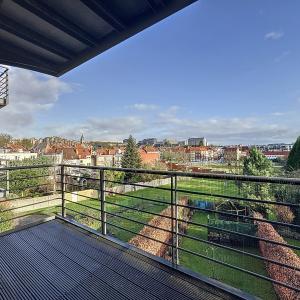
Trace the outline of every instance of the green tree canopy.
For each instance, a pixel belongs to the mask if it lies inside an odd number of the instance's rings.
[[[0,133],[0,147],[4,147],[8,145],[7,144],[11,141],[12,137],[10,135],[6,134]]]
[[[243,171],[243,175],[256,176],[264,176],[269,177],[274,174],[274,170],[272,162],[265,157],[257,148],[252,148],[248,157],[244,160]],[[270,184],[264,183],[248,182],[250,183],[242,183],[242,188],[243,196],[247,198],[254,199],[266,200],[270,200],[272,195],[272,190]],[[254,202],[245,202],[245,205],[249,206],[253,210],[265,213],[268,207],[268,205],[264,203]]]
[[[122,168],[141,168],[141,159],[139,151],[134,138],[130,135],[127,143],[126,148],[121,161]],[[127,173],[126,171],[124,180],[127,181],[131,180],[135,180],[139,177],[138,176],[132,173]]]
[[[13,170],[9,171],[10,186],[9,189],[10,193],[13,194],[23,196],[28,196],[41,195],[49,191],[53,190],[54,182],[55,181],[53,172],[54,170],[53,168],[43,167],[41,168],[21,169],[17,170]],[[52,164],[51,160],[47,157],[42,156],[35,159],[25,159],[21,161],[14,161],[10,166],[29,166],[48,165]]]
[[[268,177],[273,175],[274,173],[273,165],[271,161],[266,158],[262,153],[261,151],[260,151],[255,147],[250,150],[249,156],[244,160],[243,170],[243,174],[245,175],[258,176],[266,176]]]
[[[299,136],[296,141],[288,157],[287,164],[287,170],[290,171],[294,171],[300,169],[300,136]]]

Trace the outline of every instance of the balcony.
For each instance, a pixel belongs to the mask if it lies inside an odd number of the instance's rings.
[[[68,165],[54,166],[7,167],[1,169],[0,186],[6,192],[0,200],[0,223],[2,286],[0,293],[1,299],[47,299],[51,298],[94,299],[112,298],[117,299],[202,299],[275,299],[277,295],[288,295],[291,300],[299,296],[299,268],[297,264],[300,250],[299,225],[294,222],[287,222],[262,212],[264,207],[287,207],[292,210],[299,209],[299,203],[288,203],[283,196],[299,191],[300,179],[254,177],[128,169],[74,166]],[[245,192],[250,189],[263,194],[266,189],[272,190],[270,198],[246,197]]]
[[[4,107],[8,104],[8,69],[2,66],[0,66],[0,109]]]

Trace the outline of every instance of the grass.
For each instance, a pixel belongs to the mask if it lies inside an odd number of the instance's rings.
[[[263,299],[277,299],[271,283],[240,271],[218,264],[185,252],[181,250],[180,257],[180,264],[196,272],[200,273],[228,284],[242,290],[260,297]],[[241,268],[258,273],[262,275],[267,275],[265,269],[264,264],[262,260],[257,259],[225,249],[218,247],[209,245],[203,242],[196,242],[188,238],[183,238],[181,242],[181,247],[189,250]],[[187,232],[188,235],[207,240],[207,228],[193,225],[189,225]],[[207,224],[207,214],[202,212],[197,212],[192,216],[192,221],[198,223]],[[259,255],[258,249],[246,247],[234,247],[237,249]]]
[[[289,238],[284,238],[287,243],[291,245],[300,247],[300,241],[298,240],[293,239]],[[300,257],[300,250],[293,250],[296,254]]]

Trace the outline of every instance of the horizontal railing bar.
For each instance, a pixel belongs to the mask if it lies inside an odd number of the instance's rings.
[[[141,212],[146,213],[157,216],[162,217],[169,219],[173,220],[172,219],[172,217],[167,216],[158,214],[158,213],[149,212],[138,208],[128,206],[115,203],[111,202],[110,202],[106,200],[105,203],[113,205],[120,207],[127,208],[127,209]]]
[[[83,195],[74,193],[74,190],[73,192],[65,191],[65,194],[71,194],[86,198],[92,200],[98,201],[99,203],[99,198],[96,198]]]
[[[203,239],[188,235],[178,232],[178,235],[187,238],[200,242],[218,247],[231,251],[245,255],[258,259],[265,261],[285,267],[290,268],[294,270],[300,271],[300,268],[298,268],[294,266],[282,263],[278,261],[270,259],[245,251],[244,251],[234,248],[224,245],[214,242],[213,242]]]
[[[111,223],[107,221],[105,222],[110,225],[125,231],[127,231],[139,236],[141,236],[154,241],[165,245],[173,248],[174,246],[165,242],[149,237],[140,233],[137,233],[133,231],[122,227]]]
[[[123,168],[108,167],[88,166],[82,166],[69,164],[51,165],[46,165],[23,166],[13,167],[7,167],[1,168],[2,171],[9,170],[29,169],[40,168],[47,168],[54,167],[63,166],[71,168],[81,168],[95,170],[109,170],[119,172],[144,173],[162,175],[185,177],[199,178],[212,179],[235,180],[250,182],[259,182],[272,183],[285,184],[300,185],[300,178],[271,177],[257,176],[238,175],[230,174],[223,174],[203,173],[189,172],[169,171],[149,170],[145,169]]]
[[[96,218],[92,216],[85,214],[81,212],[79,212],[73,209],[67,207],[66,209],[74,212],[89,218],[91,218],[99,222],[99,224],[101,220],[98,218]]]
[[[268,220],[264,219],[261,219],[253,217],[240,215],[233,214],[221,211],[214,210],[196,207],[187,205],[183,205],[178,203],[177,206],[202,211],[208,212],[215,213],[222,215],[238,218],[246,219],[254,221],[264,222],[265,223],[277,225],[284,226],[291,228],[300,229],[300,227],[299,225],[291,224],[275,221]]]
[[[19,189],[26,189],[37,188],[42,186],[46,186],[53,185],[53,183],[45,183],[47,184],[43,184],[28,186],[22,187]]]
[[[272,200],[262,200],[233,196],[219,194],[215,194],[202,192],[193,191],[182,189],[177,189],[176,191],[180,193],[198,195],[205,196],[209,196],[214,197],[227,199],[234,200],[239,200],[248,202],[252,202],[261,203],[278,205],[292,207],[300,207],[300,204],[295,204],[284,202],[279,202]]]
[[[150,224],[135,220],[122,216],[121,216],[117,214],[106,211],[105,212],[105,213],[113,216],[117,217],[133,222],[149,227],[160,230],[167,232],[172,234],[172,231],[159,227],[158,227],[151,225]],[[92,207],[87,205],[86,205],[76,202],[66,199],[65,200],[70,203],[71,203],[88,208],[94,210],[98,212],[101,212],[101,209]]]
[[[22,199],[32,199],[40,197],[42,197],[46,196],[50,194],[54,194],[56,192],[54,191],[50,191],[46,193],[48,194],[46,195],[39,195],[35,197],[29,196],[25,196],[12,198],[8,198],[4,200],[0,200],[0,204],[2,203],[14,201]]]
[[[31,213],[27,214],[18,216],[5,220],[1,220],[0,223],[8,222],[14,220],[24,217],[30,216],[34,214],[35,213]],[[57,207],[61,207],[59,206],[54,206]]]
[[[115,192],[106,190],[104,192],[118,195],[122,195],[127,197],[136,199],[145,200],[147,201],[167,205],[171,203],[167,202],[165,202],[142,197],[130,195],[122,193]],[[74,192],[65,191],[65,193],[68,193],[84,197],[89,199],[96,200],[100,200],[97,198],[95,198],[83,195],[73,193],[75,192],[73,191]],[[99,192],[98,189],[97,191]],[[80,192],[79,190],[78,192]],[[162,206],[164,205],[160,205]]]
[[[271,278],[254,272],[247,270],[241,268],[234,265],[228,264],[230,263],[223,262],[213,258],[197,253],[193,251],[178,247],[178,249],[185,252],[214,262],[222,265],[248,274],[262,279],[268,281],[272,282],[273,284],[277,284],[296,291],[300,293],[300,289],[296,287],[292,286],[280,281],[275,280]]]
[[[86,186],[73,184],[72,183],[64,182],[63,183],[63,184],[73,186],[82,188],[86,188]],[[97,184],[95,187],[96,187],[95,191],[96,189],[98,191],[100,188]],[[57,184],[62,182],[56,182]]]
[[[11,208],[9,209],[1,210],[0,213],[3,213],[15,210],[20,209],[27,207],[36,205],[44,203],[49,202],[56,200],[61,199],[60,196],[59,198],[55,198],[42,201],[38,202],[25,205]]]
[[[38,178],[50,177],[53,176],[53,177],[56,175],[52,175],[48,174],[49,175],[44,175],[29,177],[23,177],[11,179],[0,179],[0,182],[10,182],[15,181],[26,180]],[[1,168],[0,171],[1,173]]]
[[[274,241],[259,237],[242,233],[221,228],[215,227],[210,225],[198,223],[191,221],[189,221],[178,218],[177,220],[180,222],[182,222],[191,225],[208,228],[213,229],[217,231],[220,231],[237,235],[250,238],[268,243],[282,246],[293,249],[298,250],[300,250],[300,246],[297,246]]]
[[[0,168],[0,171],[13,170],[18,170],[31,169],[48,168],[52,167],[56,167],[56,165],[46,164],[45,165],[41,164],[42,165],[33,165],[29,166],[31,165],[23,166],[15,166]]]
[[[117,194],[115,195],[120,195],[136,199],[149,201],[150,202],[162,204],[171,204],[170,202],[166,202],[152,199],[138,196],[131,195],[123,193],[120,193],[112,191],[105,190],[104,192],[108,193]]]
[[[116,214],[106,211],[106,214],[112,215],[112,216],[121,218],[138,224],[143,225],[146,227],[150,227],[156,229],[167,232],[173,234],[171,233],[175,233],[170,230],[155,226],[151,225],[150,224],[135,220]]]
[[[64,164],[63,166],[71,168],[81,168],[95,170],[109,170],[119,172],[139,173],[143,174],[144,173],[161,175],[165,175],[183,177],[199,178],[212,179],[218,179],[238,181],[255,182],[276,183],[283,184],[287,184],[300,185],[300,179],[298,178],[271,177],[242,175],[226,174],[203,173],[189,172],[169,171],[149,170],[145,169],[123,168],[108,167],[86,166],[80,166],[69,164]]]
[[[74,202],[76,201],[69,200],[65,198],[64,199],[64,200],[70,203],[74,203],[73,204],[88,208],[94,210],[98,212],[100,212],[102,211],[98,208],[93,207],[83,204],[79,202]]]
[[[118,181],[106,180],[105,181],[105,182],[114,183],[122,185],[129,185],[141,187],[156,189],[160,190],[171,191],[171,188],[165,188],[160,186],[156,187],[157,186],[151,186],[138,183],[134,183]]]

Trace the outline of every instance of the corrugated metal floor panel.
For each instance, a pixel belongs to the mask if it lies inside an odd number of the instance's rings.
[[[102,238],[97,238],[77,227],[59,220],[53,220],[45,223],[0,237],[0,299],[103,299],[107,300],[114,299],[152,300],[159,299],[181,299],[185,300],[207,299],[217,300],[234,298],[201,282],[194,283],[189,279],[185,279],[183,274],[156,261],[136,256],[130,251]]]

